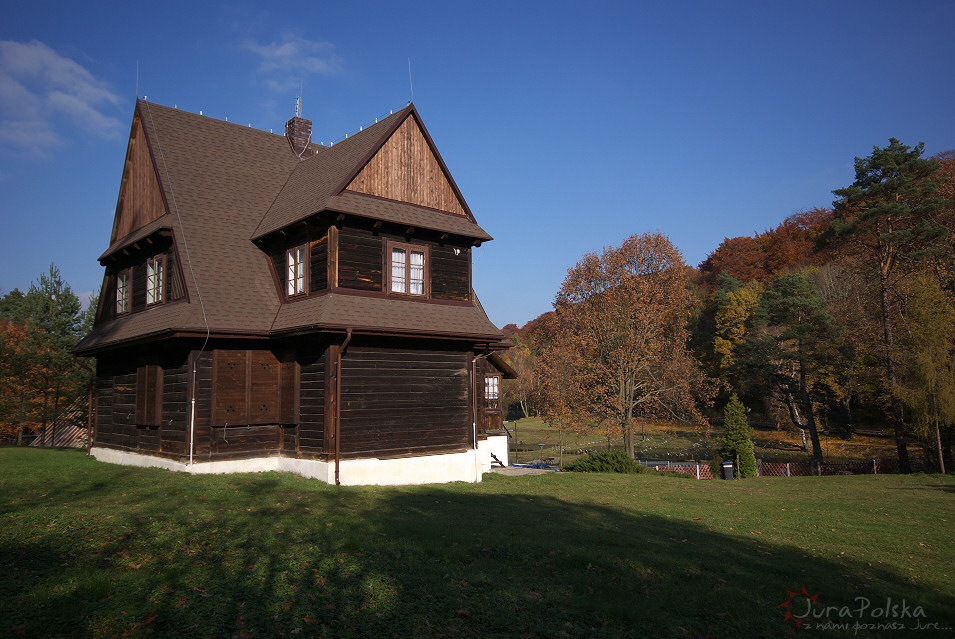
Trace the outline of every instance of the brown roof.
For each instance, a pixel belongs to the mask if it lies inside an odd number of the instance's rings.
[[[483,313],[472,308],[332,294],[283,305],[272,280],[267,256],[251,241],[326,209],[484,240],[492,238],[471,220],[420,207],[352,193],[337,194],[413,109],[412,105],[332,147],[317,147],[316,155],[299,160],[283,136],[139,100],[136,106],[148,139],[169,211],[162,217],[114,242],[100,260],[160,229],[170,229],[178,248],[189,300],[172,303],[98,324],[76,349],[81,352],[99,349],[116,343],[171,331],[191,330],[261,334],[303,327],[340,326],[351,322],[384,330],[431,332],[475,336],[500,335]]]
[[[283,305],[279,311],[272,326],[273,333],[283,333],[316,328],[353,328],[408,333],[422,333],[496,340],[502,334],[490,321],[479,306],[430,303],[406,300],[333,293],[310,298]]]

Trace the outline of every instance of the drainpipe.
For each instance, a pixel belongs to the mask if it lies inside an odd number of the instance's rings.
[[[193,362],[192,371],[192,380],[190,396],[190,411],[189,450],[189,463],[190,469],[193,465],[194,444],[195,422],[196,387],[197,385],[197,367],[199,356],[197,355]]]
[[[477,398],[479,385],[477,378],[476,362],[480,359],[486,358],[490,355],[490,351],[486,349],[484,353],[473,358],[472,363],[472,427],[472,439],[474,455],[475,469],[475,481],[480,483],[482,476],[480,459],[478,453],[478,449],[476,433],[476,426],[478,410],[477,409],[478,405]]]
[[[353,328],[346,328],[346,336],[338,352],[336,368],[336,408],[335,431],[335,481],[336,485],[340,485],[340,467],[341,457],[340,438],[341,402],[342,372],[341,368],[343,355],[352,337]]]

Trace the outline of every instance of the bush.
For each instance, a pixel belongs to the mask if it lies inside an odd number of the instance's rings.
[[[754,452],[754,445],[752,441],[745,408],[734,392],[724,412],[725,418],[725,432],[719,452],[724,459],[733,460],[736,466],[736,472],[739,477],[745,478],[757,476],[757,465]]]
[[[622,451],[614,450],[610,451],[599,451],[578,458],[564,469],[573,472],[606,472],[636,474],[651,472],[650,468],[642,465]]]

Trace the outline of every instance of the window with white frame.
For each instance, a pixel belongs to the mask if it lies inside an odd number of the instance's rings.
[[[500,410],[500,376],[493,375],[485,377],[485,408],[492,410]]]
[[[289,297],[304,294],[306,291],[306,246],[302,245],[291,249],[287,253],[287,293]]]
[[[146,301],[147,305],[157,304],[163,302],[164,266],[165,260],[164,256],[160,255],[153,258],[149,258],[146,263]]]
[[[427,290],[426,265],[426,253],[423,247],[415,247],[411,245],[399,244],[390,244],[390,292],[414,295],[426,295]]]
[[[130,291],[130,273],[128,269],[117,273],[116,278],[116,315],[125,313],[129,311]]]

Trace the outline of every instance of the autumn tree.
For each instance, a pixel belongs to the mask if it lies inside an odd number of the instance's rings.
[[[534,344],[527,339],[522,337],[518,332],[514,332],[510,337],[514,345],[503,354],[505,358],[518,375],[516,379],[509,379],[504,381],[504,387],[505,407],[515,403],[520,407],[522,417],[526,418],[530,416],[530,410],[538,408],[539,385],[535,372],[536,354],[533,349]]]
[[[538,351],[533,373],[538,385],[540,413],[545,422],[558,433],[559,466],[562,466],[564,436],[569,431],[584,432],[592,427],[585,411],[578,410],[578,402],[585,394],[580,385],[582,380],[579,376],[581,352],[572,345],[571,325],[552,313],[542,319],[540,325]]]
[[[716,370],[721,379],[729,381],[736,366],[736,351],[745,338],[748,323],[758,306],[762,287],[757,280],[745,285],[730,276],[723,274],[720,280],[721,285],[715,297],[716,310],[714,320],[713,352]]]
[[[73,355],[72,349],[91,326],[94,303],[83,312],[81,303],[68,284],[64,281],[55,265],[51,265],[49,271],[41,275],[26,294],[15,290],[0,299],[0,319],[5,320],[3,340],[4,357],[0,361],[0,393],[4,398],[6,430],[13,430],[21,441],[24,428],[33,430],[44,429],[84,388],[89,379],[89,364]]]
[[[633,421],[638,416],[660,415],[706,423],[696,404],[700,396],[708,396],[705,380],[698,363],[687,350],[687,314],[690,298],[687,269],[679,252],[669,239],[661,233],[635,234],[618,247],[609,247],[600,254],[586,254],[568,273],[555,301],[556,320],[562,337],[575,362],[577,383],[568,401],[573,410],[622,430],[627,454],[634,456]]]
[[[908,298],[906,320],[900,340],[902,347],[898,394],[909,412],[915,431],[928,455],[944,473],[946,467],[952,470],[952,433],[955,426],[955,311],[934,278],[922,274],[916,281]]]
[[[940,166],[934,161],[922,158],[924,143],[912,148],[891,137],[889,146],[882,148],[875,146],[871,155],[855,159],[855,181],[848,187],[833,191],[840,199],[833,203],[836,210],[828,232],[822,239],[822,245],[857,252],[878,279],[882,326],[883,355],[890,396],[891,413],[901,472],[911,472],[906,442],[901,401],[897,392],[897,360],[891,300],[896,294],[899,281],[929,255],[940,246],[940,239],[948,231],[936,218],[946,205],[944,199],[935,196],[939,184],[931,178]]]

